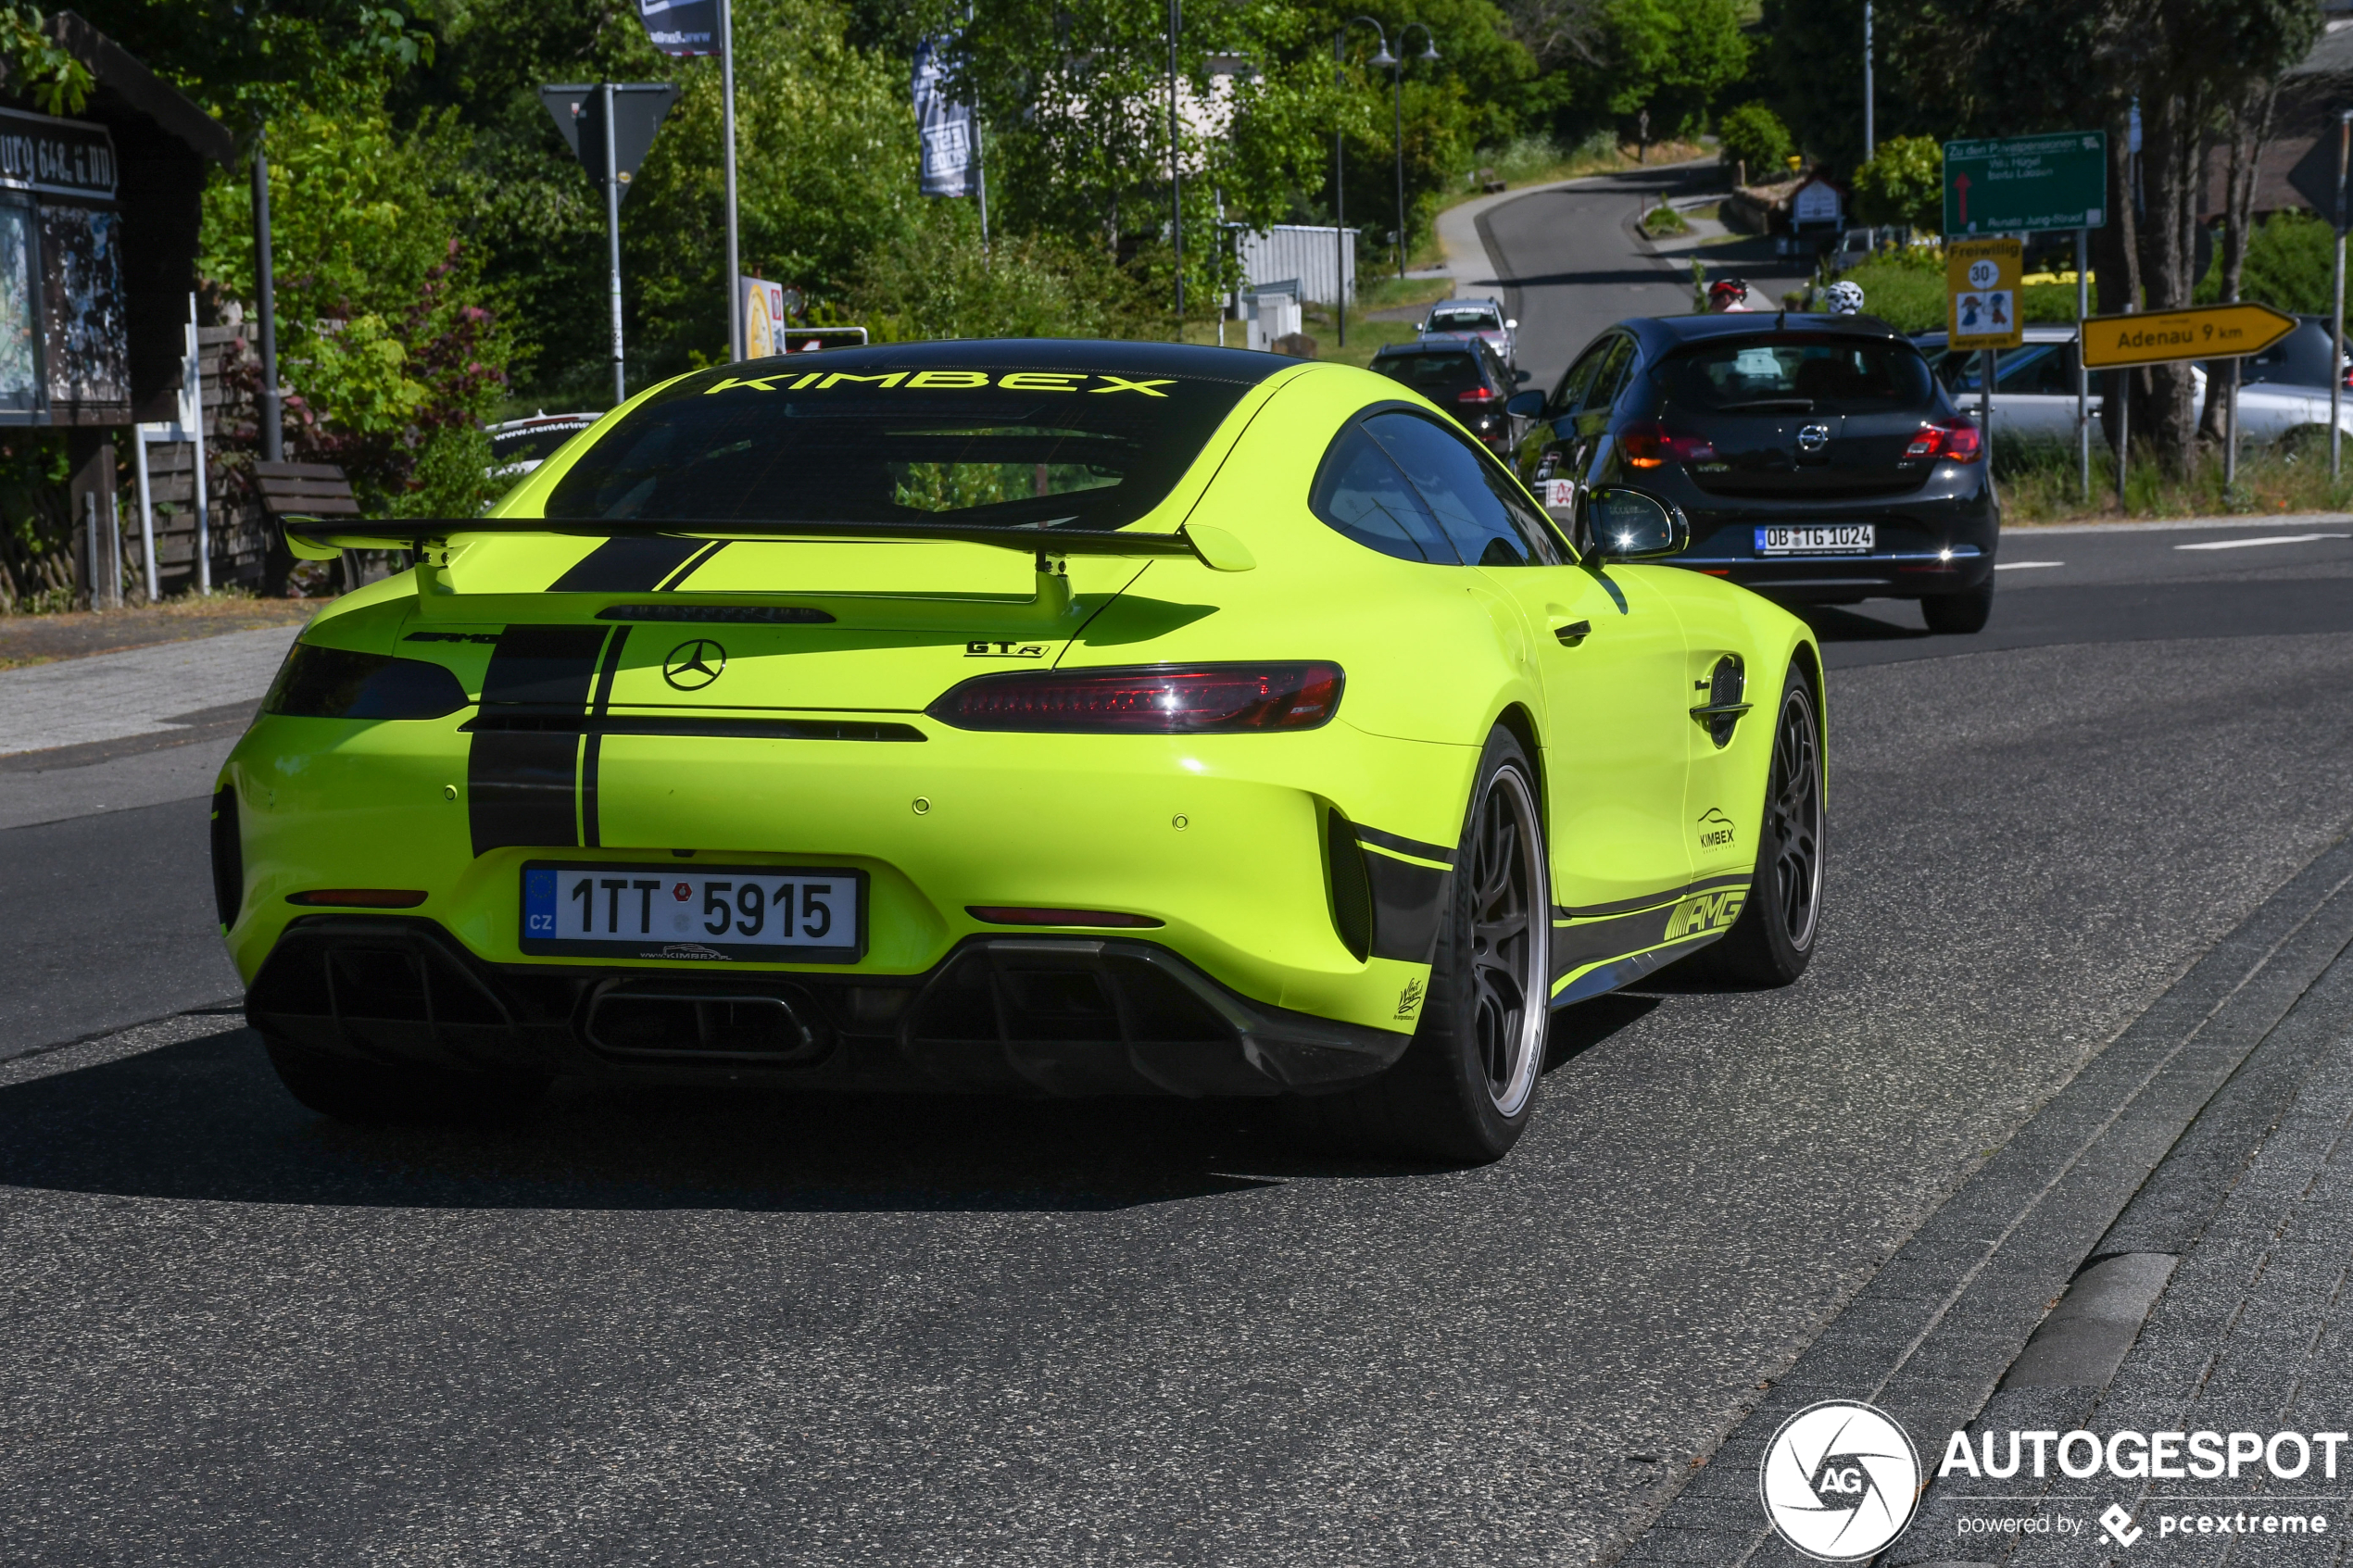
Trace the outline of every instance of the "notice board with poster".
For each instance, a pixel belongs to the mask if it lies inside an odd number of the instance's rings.
[[[121,252],[122,215],[117,202],[117,164],[111,136],[104,126],[0,107],[0,423],[127,424],[132,401],[127,306]]]

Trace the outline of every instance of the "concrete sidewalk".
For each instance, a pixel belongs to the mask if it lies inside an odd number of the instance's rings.
[[[0,830],[207,795],[220,766],[248,722],[300,628],[289,625],[176,642],[0,671]]]

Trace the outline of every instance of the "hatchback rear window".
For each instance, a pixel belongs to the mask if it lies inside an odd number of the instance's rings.
[[[1377,372],[1393,379],[1442,404],[1463,393],[1484,385],[1476,354],[1466,350],[1378,356],[1370,366]]]
[[[1765,337],[1709,341],[1668,358],[1660,371],[1668,402],[1685,408],[1726,412],[1811,409],[1825,412],[1857,412],[1926,406],[1931,399],[1930,372],[1918,351],[1906,342],[1777,333]]]
[[[1502,324],[1492,312],[1484,308],[1458,308],[1434,310],[1429,320],[1429,330],[1436,332],[1474,332],[1498,330]]]
[[[1189,374],[1130,367],[1125,373],[987,363],[977,354],[959,363],[826,355],[772,370],[773,360],[689,377],[635,409],[573,463],[550,493],[545,516],[586,521],[892,521],[1116,528],[1140,518],[1164,497],[1257,376]]]

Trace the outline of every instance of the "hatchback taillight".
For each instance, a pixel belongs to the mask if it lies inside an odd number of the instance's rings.
[[[1315,728],[1331,719],[1340,699],[1344,674],[1335,663],[1317,662],[1199,665],[1008,673],[977,677],[949,691],[926,709],[931,718],[969,730],[1085,733],[1169,734],[1273,732]]]
[[[1628,426],[1618,436],[1618,447],[1629,464],[1638,469],[1658,468],[1667,461],[1687,462],[1711,460],[1717,456],[1711,443],[1703,437],[1670,432],[1662,422],[1654,421]]]
[[[1468,404],[1485,404],[1501,400],[1502,395],[1494,390],[1484,386],[1479,386],[1458,394],[1458,402]]]
[[[1930,459],[1966,463],[1977,459],[1982,449],[1981,433],[1975,423],[1964,419],[1945,422],[1924,424],[1906,447],[1905,461]]]

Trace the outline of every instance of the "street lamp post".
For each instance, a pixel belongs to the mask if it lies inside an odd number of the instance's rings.
[[[1345,314],[1348,293],[1344,213],[1344,128],[1335,127],[1335,243],[1336,289],[1339,295],[1337,309],[1339,345],[1345,347]],[[1335,34],[1335,86],[1344,86],[1344,41],[1349,29],[1361,24],[1372,29],[1379,41],[1378,51],[1370,63],[1377,67],[1394,64],[1388,50],[1384,30],[1378,21],[1361,15],[1346,21]]]
[[[1406,271],[1406,253],[1409,244],[1404,193],[1402,129],[1402,84],[1403,51],[1410,32],[1417,28],[1425,32],[1426,48],[1416,58],[1436,63],[1441,57],[1434,46],[1434,35],[1425,24],[1414,22],[1401,30],[1400,55],[1387,61],[1392,69],[1394,136],[1396,152],[1397,262],[1399,278],[1403,279]]]
[[[1178,44],[1181,22],[1180,0],[1168,0],[1168,76],[1173,260],[1175,271],[1175,307],[1177,341],[1182,341],[1184,323],[1184,298],[1178,91]]]

